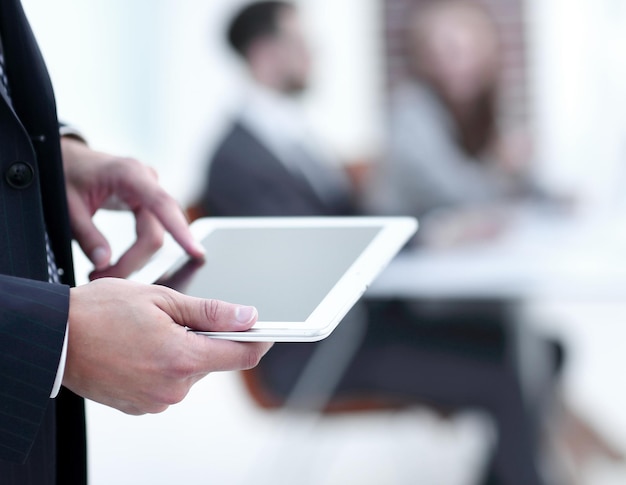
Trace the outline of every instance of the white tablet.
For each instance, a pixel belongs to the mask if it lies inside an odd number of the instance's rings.
[[[194,262],[184,255],[182,249],[170,240],[141,271],[134,274],[131,279],[147,283],[157,282],[192,296],[218,299],[235,303],[256,306],[260,317],[252,329],[244,332],[204,332],[212,337],[243,341],[318,341],[330,334],[379,273],[401,249],[418,228],[414,218],[396,217],[312,217],[282,218],[206,218],[195,221],[190,228],[206,250],[206,260]]]

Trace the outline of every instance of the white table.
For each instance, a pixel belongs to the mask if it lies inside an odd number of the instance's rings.
[[[494,298],[519,299],[538,298],[561,299],[591,299],[626,300],[626,217],[596,217],[543,213],[536,209],[519,211],[513,215],[508,229],[494,240],[473,243],[466,246],[446,249],[416,249],[400,254],[379,277],[367,292],[368,298]]]

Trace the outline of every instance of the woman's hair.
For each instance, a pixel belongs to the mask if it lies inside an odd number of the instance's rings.
[[[494,21],[487,11],[478,4],[464,0],[439,0],[430,2],[415,9],[414,13],[411,17],[408,40],[413,72],[422,82],[431,87],[442,100],[455,120],[459,134],[459,143],[468,154],[475,156],[484,151],[492,139],[496,128],[498,81],[500,65],[500,40]],[[455,99],[446,92],[446,80],[441,78],[441,74],[434,71],[430,40],[436,29],[445,27],[449,29],[461,28],[478,39],[478,43],[484,52],[475,52],[475,56],[483,56],[480,62],[484,63],[480,81],[481,85],[470,102],[461,108]]]

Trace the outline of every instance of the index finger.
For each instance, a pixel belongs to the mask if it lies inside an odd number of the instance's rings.
[[[205,254],[205,250],[195,239],[192,234],[187,220],[182,210],[176,201],[168,194],[163,189],[159,189],[152,202],[149,208],[163,226],[172,236],[183,249],[191,256],[199,259],[203,258]]]

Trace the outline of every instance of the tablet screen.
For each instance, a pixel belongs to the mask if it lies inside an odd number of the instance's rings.
[[[256,306],[259,312],[259,321],[292,322],[304,322],[321,301],[381,230],[382,226],[364,226],[360,227],[273,227],[261,229],[257,228],[217,228],[204,238],[202,242],[206,250],[205,262],[182,261],[176,270],[157,282],[193,296],[218,299],[236,303]]]

